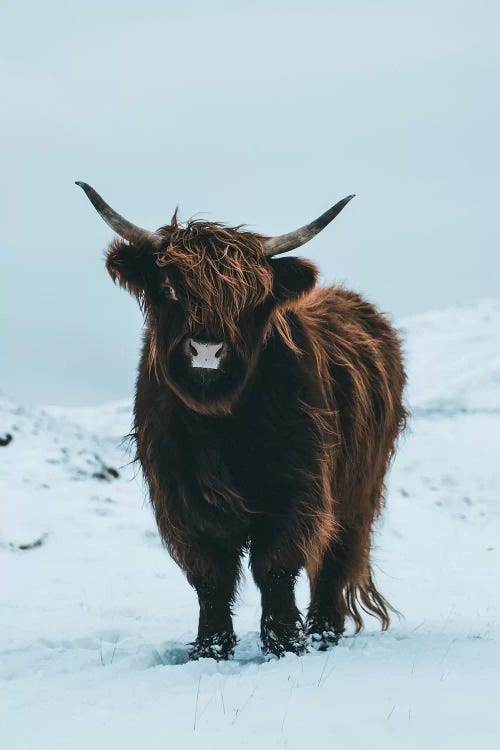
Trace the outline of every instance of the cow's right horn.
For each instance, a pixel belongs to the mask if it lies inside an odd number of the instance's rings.
[[[108,225],[122,238],[132,243],[148,242],[159,248],[165,241],[161,234],[140,228],[127,220],[111,208],[93,188],[85,182],[78,181],[74,183],[82,188],[97,211]]]

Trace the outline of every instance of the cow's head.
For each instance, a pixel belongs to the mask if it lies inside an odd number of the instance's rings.
[[[88,184],[78,182],[102,217],[120,237],[110,244],[106,264],[110,275],[137,298],[145,311],[148,325],[149,365],[152,376],[169,386],[188,407],[203,414],[229,413],[253,374],[272,319],[284,319],[280,312],[315,287],[317,268],[310,262],[297,258],[274,259],[277,255],[299,247],[320,231],[337,215],[353,196],[345,198],[311,224],[288,234],[270,238],[211,222],[193,221],[181,226],[175,213],[170,224],[154,232],[141,229],[114,212]]]

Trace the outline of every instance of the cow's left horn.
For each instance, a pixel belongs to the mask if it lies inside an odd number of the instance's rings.
[[[93,188],[85,182],[78,181],[74,183],[82,188],[93,205],[104,220],[118,235],[132,243],[138,243],[147,241],[158,247],[164,242],[164,238],[158,233],[143,229],[130,222],[123,217],[111,208]]]
[[[330,223],[340,212],[355,195],[350,195],[340,201],[314,221],[292,232],[286,234],[273,237],[264,240],[264,254],[267,256],[274,256],[297,248],[306,243],[310,240]]]

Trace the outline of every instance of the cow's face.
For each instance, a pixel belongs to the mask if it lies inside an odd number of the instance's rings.
[[[313,288],[317,273],[314,265],[298,258],[276,260],[275,256],[304,245],[332,221],[354,196],[347,196],[312,222],[292,232],[269,238],[214,223],[193,221],[181,228],[174,214],[171,224],[155,232],[142,229],[113,210],[89,184],[77,182],[106,223],[123,239],[112,242],[107,257],[107,267],[112,277],[138,298],[147,316],[148,328],[148,365],[151,376],[172,388],[182,401],[195,411],[207,414],[229,413],[254,373],[273,316],[286,339],[286,323],[279,311]]]
[[[160,231],[165,240],[161,248],[142,242],[138,245],[117,241],[112,243],[106,260],[110,275],[139,298],[147,314],[151,375],[174,390],[180,399],[193,410],[207,414],[229,413],[254,374],[273,315],[312,289],[316,280],[316,269],[311,263],[295,258],[275,259],[265,257],[260,236],[207,222],[193,222],[182,228],[175,222]]]

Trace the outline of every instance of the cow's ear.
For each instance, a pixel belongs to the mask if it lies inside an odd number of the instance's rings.
[[[137,297],[142,295],[151,279],[155,268],[154,257],[149,248],[132,245],[116,238],[110,245],[106,257],[106,267],[112,279]]]
[[[294,257],[289,257],[278,259],[269,259],[274,272],[273,293],[275,299],[278,304],[283,304],[288,301],[292,301],[312,290],[316,283],[318,275],[318,268],[312,263],[303,259]]]

